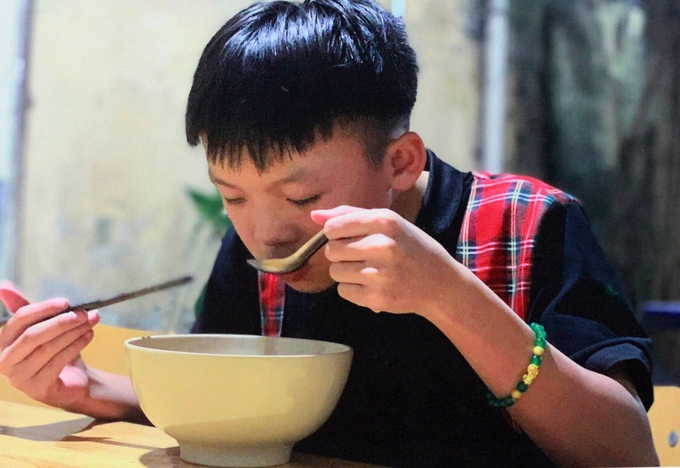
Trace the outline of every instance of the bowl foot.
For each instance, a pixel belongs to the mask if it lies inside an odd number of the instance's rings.
[[[290,459],[293,445],[281,444],[262,446],[245,446],[229,447],[180,442],[180,455],[183,460],[191,463],[216,467],[266,467],[286,464]]]

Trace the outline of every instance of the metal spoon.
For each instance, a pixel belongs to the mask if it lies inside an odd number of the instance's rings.
[[[304,244],[294,253],[288,257],[277,259],[248,259],[247,263],[259,270],[276,274],[280,274],[293,272],[301,268],[313,254],[317,252],[320,248],[329,241],[322,230]]]

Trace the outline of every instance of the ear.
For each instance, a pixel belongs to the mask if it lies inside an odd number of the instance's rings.
[[[392,184],[392,188],[396,190],[403,191],[407,190],[413,187],[424,169],[427,159],[425,146],[419,135],[413,132],[406,132],[388,145],[385,158],[388,168],[391,172]]]

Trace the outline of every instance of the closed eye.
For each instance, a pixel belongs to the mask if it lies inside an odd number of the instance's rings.
[[[315,196],[308,197],[301,199],[288,199],[289,202],[297,206],[305,206],[313,203],[320,199],[320,195],[313,195]]]
[[[227,205],[237,205],[241,204],[246,200],[243,198],[229,198],[223,197],[224,203]]]

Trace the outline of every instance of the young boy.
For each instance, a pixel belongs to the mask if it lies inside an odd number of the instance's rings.
[[[570,196],[531,178],[461,173],[437,158],[409,128],[409,116],[415,101],[417,64],[401,23],[370,0],[314,0],[303,3],[275,2],[252,5],[231,19],[209,42],[196,69],[186,115],[188,141],[206,148],[210,178],[220,192],[234,228],[226,234],[207,287],[203,309],[192,330],[197,333],[259,333],[334,341],[351,345],[356,353],[347,385],[334,414],[320,430],[297,445],[296,450],[390,466],[452,466],[649,465],[658,464],[645,411],[653,401],[647,340],[625,301],[577,203]],[[130,417],[140,412],[128,380],[87,368],[77,355],[90,340],[97,313],[54,315],[68,306],[63,298],[31,305],[12,289],[0,290],[3,301],[16,313],[0,333],[0,370],[18,388],[46,403],[100,417]],[[248,258],[279,258],[290,254],[322,228],[330,242],[299,271],[278,277],[258,273],[245,263]]]

